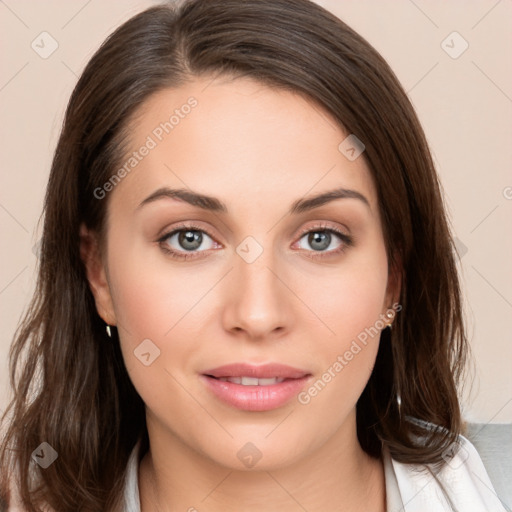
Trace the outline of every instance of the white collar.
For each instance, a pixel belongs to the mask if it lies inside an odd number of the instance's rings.
[[[395,480],[398,487],[398,495],[388,496],[387,505],[387,512],[445,512],[449,511],[460,512],[506,512],[494,489],[481,459],[476,449],[468,439],[461,435],[453,453],[447,454],[444,463],[437,472],[431,464],[411,464],[401,463],[391,458],[387,449],[382,450],[386,472],[386,489],[388,493],[388,475],[392,479],[391,470],[394,474]]]

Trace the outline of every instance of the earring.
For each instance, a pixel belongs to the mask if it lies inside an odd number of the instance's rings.
[[[390,321],[385,326],[391,330],[392,330],[392,323],[393,325],[392,319],[394,318],[395,314],[389,310],[386,313],[386,317],[390,319]]]
[[[110,325],[106,324],[106,332],[109,338],[113,337],[112,336],[112,334],[111,330]]]

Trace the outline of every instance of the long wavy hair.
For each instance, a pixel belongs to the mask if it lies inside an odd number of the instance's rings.
[[[227,75],[252,78],[270,87],[302,93],[331,115],[347,133],[355,134],[365,145],[364,155],[377,190],[389,264],[402,270],[400,306],[392,332],[383,331],[374,370],[357,404],[357,428],[360,445],[370,456],[379,457],[385,445],[395,460],[408,463],[442,463],[443,454],[456,439],[462,428],[458,394],[467,352],[456,257],[440,186],[426,139],[410,101],[387,63],[368,42],[328,11],[307,0],[196,0],[150,8],[131,18],[107,38],[85,68],[71,96],[53,160],[45,199],[44,222],[37,286],[34,297],[16,333],[10,352],[10,378],[14,396],[2,418],[3,441],[0,453],[0,488],[3,501],[9,502],[10,481],[15,479],[22,503],[30,511],[40,511],[43,503],[58,511],[109,511],[120,504],[127,460],[139,437],[148,447],[144,404],[128,377],[116,333],[110,340],[95,307],[80,254],[79,225],[103,233],[109,199],[99,200],[93,191],[104,185],[120,166],[134,117],[146,100],[161,89],[177,87],[199,76]],[[58,461],[43,470],[31,460],[31,454],[44,441],[58,452]],[[431,429],[421,422],[409,422],[409,416],[440,427]]]

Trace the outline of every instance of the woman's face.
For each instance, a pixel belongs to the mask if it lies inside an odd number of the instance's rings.
[[[280,467],[335,446],[353,447],[355,440],[355,405],[371,373],[377,353],[384,315],[397,298],[389,272],[375,189],[367,165],[349,140],[339,147],[348,135],[322,109],[294,93],[275,90],[249,79],[197,80],[180,88],[161,91],[146,102],[131,126],[131,151],[109,189],[107,248],[104,259],[106,283],[93,286],[99,310],[106,320],[118,326],[124,360],[133,383],[146,405],[149,437],[192,451],[226,467],[267,469]],[[340,193],[317,201],[310,199],[334,191]],[[181,191],[180,198],[171,194],[176,188]]]

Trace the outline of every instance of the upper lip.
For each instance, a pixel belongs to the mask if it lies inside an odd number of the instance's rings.
[[[244,363],[234,363],[217,367],[203,372],[204,375],[212,376],[217,378],[226,377],[240,377],[244,376],[256,378],[273,378],[271,377],[298,379],[310,375],[307,371],[303,370],[279,363],[269,363],[261,365],[255,365]]]

